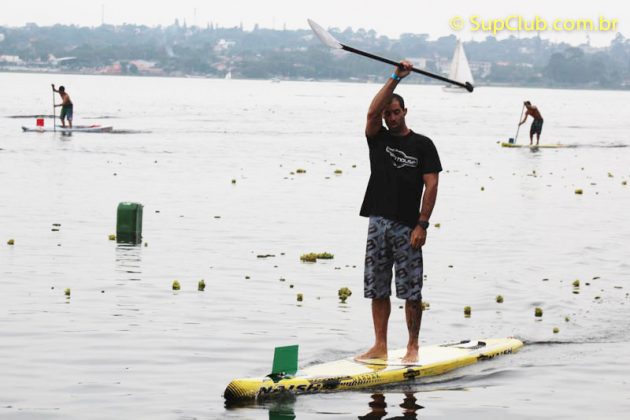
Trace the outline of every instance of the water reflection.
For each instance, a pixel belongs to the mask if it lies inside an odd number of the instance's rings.
[[[271,410],[269,412],[269,420],[295,420],[296,416],[292,408],[290,409],[281,410],[277,411]]]
[[[404,394],[403,402],[399,404],[400,410],[396,409],[389,413],[387,410],[388,405],[384,394],[380,393],[371,394],[371,399],[368,404],[370,411],[363,415],[358,415],[357,418],[361,420],[399,420],[418,419],[417,411],[425,407],[418,404],[417,399],[414,393],[408,392]],[[295,396],[287,395],[286,397],[268,403],[267,407],[269,416],[269,420],[294,420],[300,417],[295,414],[294,406],[295,402]],[[401,394],[393,394],[388,398],[392,399]]]
[[[142,256],[141,252],[142,248],[140,244],[118,244],[116,247],[116,272],[123,274],[118,280],[127,281],[141,281],[142,270],[141,263],[142,261],[141,256]]]
[[[295,395],[290,395],[283,396],[269,405],[269,420],[293,420],[297,418],[294,411],[294,405],[296,400]]]
[[[364,415],[357,417],[362,420],[392,420],[413,419],[417,419],[417,410],[421,409],[424,407],[418,404],[414,393],[404,393],[405,397],[402,403],[398,406],[402,408],[400,415],[395,415],[392,417],[384,417],[389,414],[386,410],[387,406],[385,399],[385,394],[377,393],[371,396],[372,400],[369,404],[371,411]]]

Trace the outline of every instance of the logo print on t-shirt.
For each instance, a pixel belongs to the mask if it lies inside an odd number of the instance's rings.
[[[397,168],[401,168],[406,166],[410,167],[414,167],[414,168],[418,166],[418,159],[412,156],[408,156],[402,151],[387,146],[386,151],[392,159],[393,165]]]

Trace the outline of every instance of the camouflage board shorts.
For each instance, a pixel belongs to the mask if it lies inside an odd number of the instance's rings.
[[[389,297],[391,293],[392,267],[395,271],[396,297],[406,300],[420,301],[422,297],[423,275],[423,265],[422,250],[411,248],[410,239],[412,228],[397,222],[378,216],[370,216],[369,222],[365,261],[364,278],[364,296],[371,299]]]

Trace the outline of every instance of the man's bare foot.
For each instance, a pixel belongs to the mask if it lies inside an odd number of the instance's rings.
[[[409,347],[408,346],[407,351],[406,355],[400,360],[405,364],[414,364],[418,362],[418,347]]]
[[[362,360],[379,359],[387,359],[387,347],[379,346],[375,345],[370,349],[366,352],[360,355],[354,357],[354,359],[358,361]]]

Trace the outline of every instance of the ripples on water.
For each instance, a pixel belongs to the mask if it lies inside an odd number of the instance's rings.
[[[630,202],[626,116],[627,92],[533,90],[481,87],[472,95],[445,95],[438,87],[400,86],[409,107],[409,126],[435,139],[444,165],[438,201],[425,250],[425,296],[432,306],[424,315],[421,339],[426,345],[462,339],[515,335],[527,343],[518,354],[475,365],[426,381],[361,392],[304,396],[296,399],[225,409],[221,393],[231,378],[268,374],[275,346],[298,343],[303,365],[345,357],[366,349],[372,338],[369,304],[361,295],[366,220],[357,216],[370,168],[362,134],[366,108],[379,86],[370,84],[312,83],[0,74],[5,101],[0,105],[0,116],[48,115],[51,77],[63,80],[75,102],[75,122],[83,124],[106,119],[120,135],[75,133],[67,138],[55,133],[21,133],[22,119],[0,117],[0,292],[4,299],[0,309],[0,418],[165,418],[300,419],[413,418],[623,418],[628,410],[628,265],[626,251],[630,230],[626,217]],[[502,149],[497,143],[512,137],[523,98],[538,104],[546,117],[542,142],[572,144],[573,148],[535,151]],[[125,247],[106,240],[115,230],[115,208],[121,200],[144,203],[144,245]],[[395,300],[390,323],[390,346],[403,347],[406,337],[402,311]],[[303,264],[298,256],[310,252],[333,252],[334,260]],[[339,287],[350,287],[354,293],[344,305],[336,297]],[[208,285],[203,293],[195,288],[202,277]],[[472,318],[463,317],[463,306],[472,306]],[[537,305],[545,310],[542,319],[533,317]],[[180,291],[170,290],[175,278],[183,285]]]

